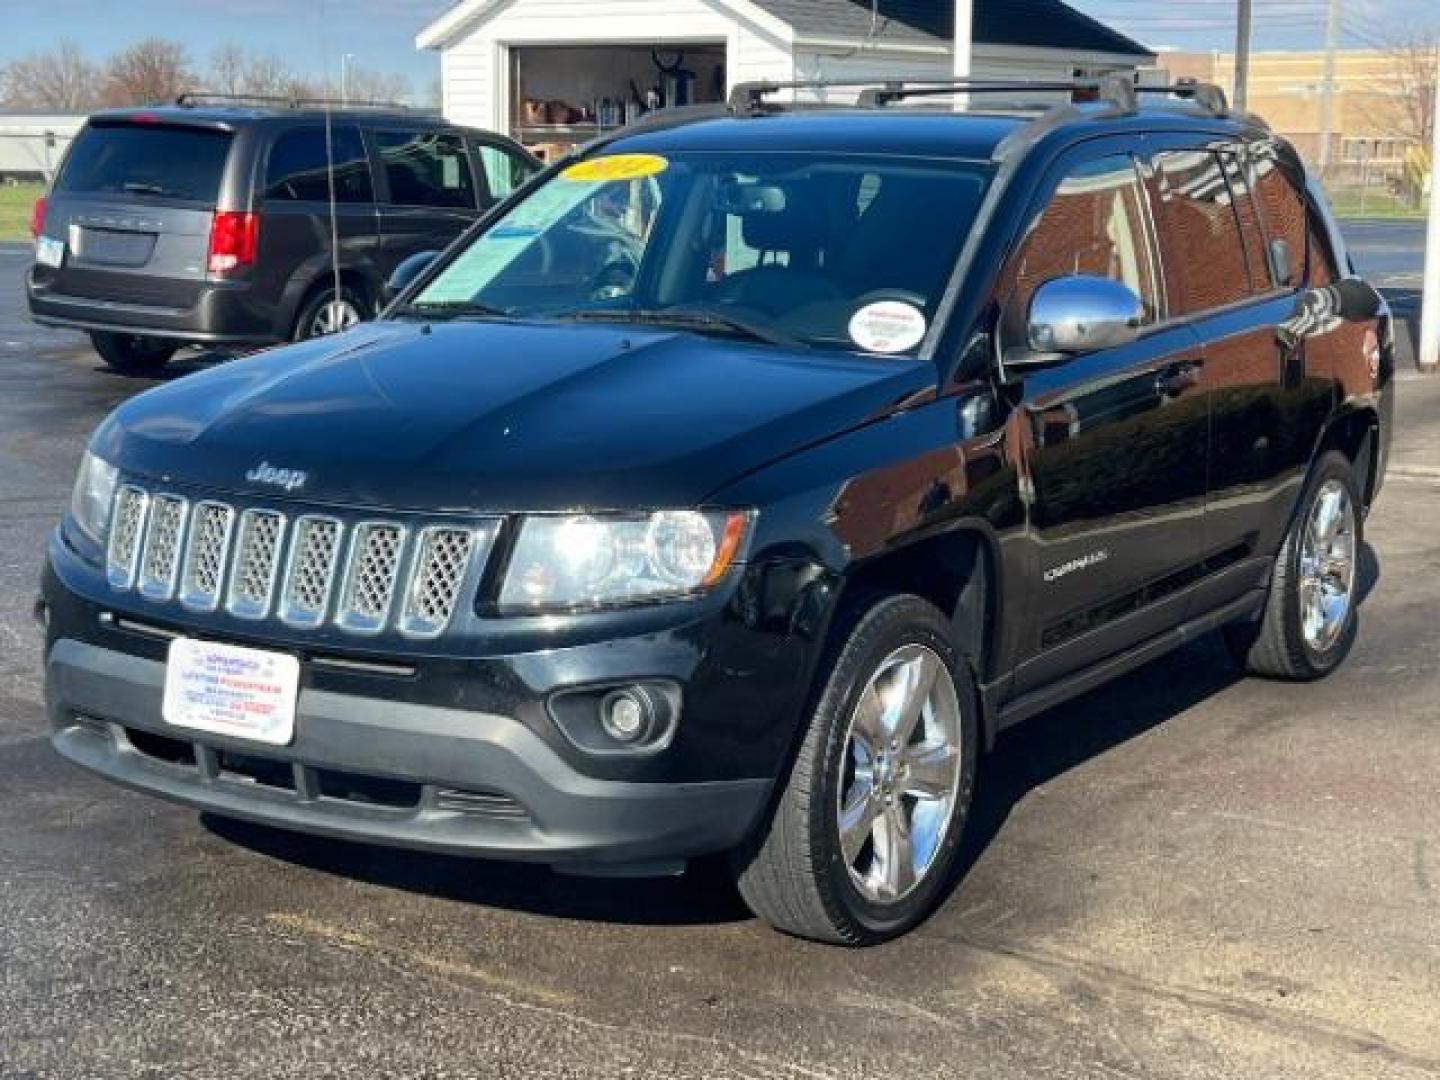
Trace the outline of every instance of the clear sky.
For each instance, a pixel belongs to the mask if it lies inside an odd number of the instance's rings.
[[[230,41],[283,56],[295,69],[317,74],[326,67],[335,72],[342,52],[354,54],[356,64],[408,75],[423,94],[439,73],[436,56],[414,50],[414,33],[450,0],[0,0],[0,60],[49,47],[68,36],[97,58],[140,37],[157,34],[181,40],[202,66],[217,45]],[[1229,50],[1233,45],[1235,0],[1071,0],[1075,5],[1153,46]],[[1425,24],[1440,30],[1440,0],[1342,0],[1345,43],[1354,47],[1396,36]],[[1256,0],[1256,48],[1313,48],[1322,44],[1326,0]]]

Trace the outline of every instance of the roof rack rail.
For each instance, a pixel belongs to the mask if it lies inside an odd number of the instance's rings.
[[[194,108],[210,102],[244,105],[274,106],[295,109],[314,106],[327,106],[345,109],[374,109],[400,111],[414,111],[411,106],[400,102],[360,99],[342,99],[313,96],[300,96],[192,91],[181,93],[176,97],[175,104],[182,108]]]
[[[1064,80],[991,80],[974,78],[905,80],[842,80],[762,81],[737,84],[730,95],[729,106],[733,113],[746,115],[780,108],[765,99],[786,90],[859,89],[857,105],[862,108],[876,108],[912,98],[955,94],[1034,93],[1070,93],[1074,102],[1104,102],[1125,115],[1138,111],[1138,94],[1167,94],[1190,101],[1216,116],[1228,115],[1230,110],[1224,92],[1217,86],[1185,78],[1173,84],[1151,86],[1137,85],[1131,75],[1113,73],[1105,76]]]

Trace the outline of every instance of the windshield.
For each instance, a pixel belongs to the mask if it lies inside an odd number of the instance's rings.
[[[781,342],[889,353],[911,353],[919,346],[991,178],[987,165],[799,152],[748,154],[700,152],[669,155],[627,154],[584,159],[552,177],[462,249],[414,299],[412,311],[526,319],[576,319],[680,325],[690,329]]]

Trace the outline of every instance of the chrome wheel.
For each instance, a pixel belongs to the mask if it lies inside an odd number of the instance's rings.
[[[889,904],[903,898],[917,887],[933,867],[952,820],[962,769],[961,709],[952,675],[938,654],[923,645],[908,645],[895,651],[878,667],[857,702],[850,720],[842,761],[837,806],[840,847],[852,881],[866,899]]]
[[[361,322],[361,313],[354,303],[343,298],[324,303],[316,312],[308,329],[308,337],[319,337],[341,332]]]
[[[1337,479],[1329,479],[1320,488],[1306,522],[1302,539],[1298,583],[1302,634],[1307,645],[1317,652],[1325,652],[1333,646],[1345,627],[1352,603],[1356,572],[1356,522],[1354,505],[1346,485]]]

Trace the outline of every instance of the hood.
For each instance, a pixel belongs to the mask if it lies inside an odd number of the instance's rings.
[[[96,450],[124,471],[179,485],[324,503],[409,509],[477,511],[646,508],[695,505],[729,481],[788,454],[870,421],[935,389],[934,365],[911,358],[876,359],[781,349],[686,333],[601,324],[437,323],[380,322],[344,334],[236,360],[139,395],[118,409],[96,434]]]

